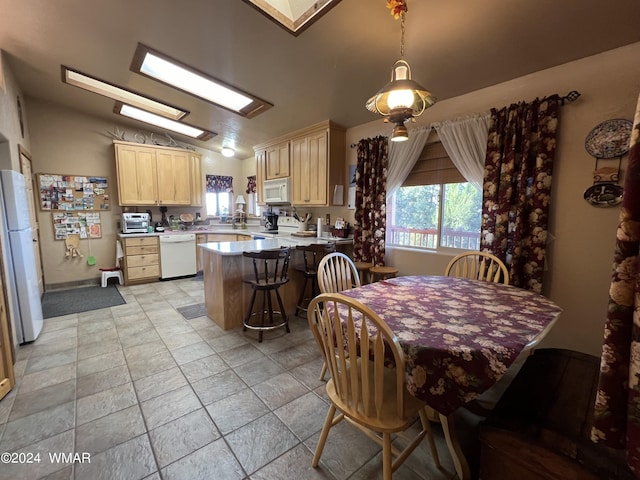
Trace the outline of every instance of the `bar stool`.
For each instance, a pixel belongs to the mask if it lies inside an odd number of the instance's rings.
[[[289,248],[283,248],[278,250],[265,250],[257,252],[243,252],[243,256],[252,259],[253,275],[247,276],[243,281],[251,286],[252,293],[249,305],[243,323],[243,331],[249,329],[259,331],[259,342],[262,342],[264,331],[273,330],[283,326],[288,334],[290,331],[284,305],[278,289],[289,281],[288,276],[288,268],[290,256]],[[256,298],[258,292],[262,292],[262,307],[257,313],[253,311]],[[274,292],[280,310],[273,310],[272,292]],[[276,321],[276,316],[280,316],[280,321]]]
[[[369,262],[364,262],[360,261],[358,262],[354,262],[355,266],[358,271],[361,281],[363,285],[369,283],[370,283],[369,268],[373,267],[373,263]]]
[[[318,265],[324,256],[329,253],[335,252],[336,246],[334,242],[320,244],[312,244],[305,246],[297,247],[296,250],[302,251],[304,264],[296,268],[301,271],[304,277],[304,283],[297,303],[295,315],[297,316],[300,311],[307,312],[307,306],[311,299],[320,294],[317,279]],[[308,283],[311,279],[311,288],[310,295],[306,297]]]
[[[384,280],[395,277],[398,273],[398,269],[394,267],[388,266],[373,266],[369,268],[369,272],[371,277],[371,281],[375,282],[379,280]]]

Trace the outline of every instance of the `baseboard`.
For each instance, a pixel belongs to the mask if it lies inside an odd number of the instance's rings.
[[[100,285],[100,277],[95,279],[88,279],[69,282],[58,283],[54,284],[45,284],[45,291],[63,290],[73,288],[79,287]]]

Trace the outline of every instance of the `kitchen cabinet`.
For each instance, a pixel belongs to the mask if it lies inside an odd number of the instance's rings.
[[[336,185],[344,185],[345,167],[345,129],[330,122],[324,122],[306,130],[291,140],[291,161],[292,205],[313,206],[343,205],[343,199],[333,199],[333,193]]]
[[[292,193],[291,204],[302,206],[344,205],[344,197],[333,198],[336,186],[342,186],[342,191],[345,191],[345,181],[346,129],[330,121],[325,121],[272,140],[266,143],[254,146],[256,162],[256,178],[259,190],[259,203],[263,201],[261,174],[265,180],[290,176]],[[286,174],[283,173],[286,167]]]
[[[284,178],[290,176],[290,158],[289,141],[285,141],[268,147],[266,149],[266,179]]]
[[[257,205],[266,205],[265,201],[264,192],[264,187],[263,183],[266,178],[266,150],[259,150],[255,152],[256,164],[256,183]]]
[[[201,155],[195,152],[190,152],[190,168],[191,180],[190,184],[191,188],[190,195],[191,193],[191,206],[203,206],[204,181],[204,177],[202,174],[202,166]]]
[[[152,146],[127,142],[114,141],[115,149],[119,202],[120,206],[151,205],[191,205],[195,201],[199,201],[198,205],[202,205],[202,179],[199,154],[185,149]],[[198,184],[200,196],[196,199],[198,192]]]
[[[126,238],[122,239],[123,252],[124,256],[124,275],[125,285],[155,281],[159,280],[160,274],[159,240],[157,236],[141,237]]]

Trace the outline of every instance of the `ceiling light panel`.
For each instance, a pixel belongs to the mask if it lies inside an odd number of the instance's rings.
[[[169,119],[129,105],[117,102],[113,112],[148,124],[151,124],[164,129],[173,131],[189,137],[205,141],[210,139],[218,134],[180,122],[174,121]]]
[[[269,103],[245,92],[218,80],[150,48],[142,44],[138,44],[131,66],[131,71],[153,79],[202,99],[208,102],[232,111],[247,118],[251,118],[274,106]]]
[[[174,120],[178,120],[186,116],[189,112],[179,108],[142,95],[138,93],[115,85],[62,65],[62,81],[66,83],[106,97],[120,102],[128,104],[164,117]]]

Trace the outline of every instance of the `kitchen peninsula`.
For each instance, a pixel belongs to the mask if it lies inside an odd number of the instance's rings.
[[[293,238],[289,236],[284,237],[235,242],[211,242],[197,245],[202,255],[204,280],[205,301],[208,317],[225,330],[241,328],[251,294],[251,288],[243,282],[244,278],[253,272],[252,260],[243,256],[244,252],[274,249],[285,247],[291,247],[291,259],[288,272],[289,280],[280,290],[287,314],[292,316],[295,312],[297,299],[303,286],[303,274],[294,267],[302,262],[301,255],[296,255],[295,248],[298,246],[336,241],[339,251],[349,248],[353,239],[333,239],[310,237]]]

